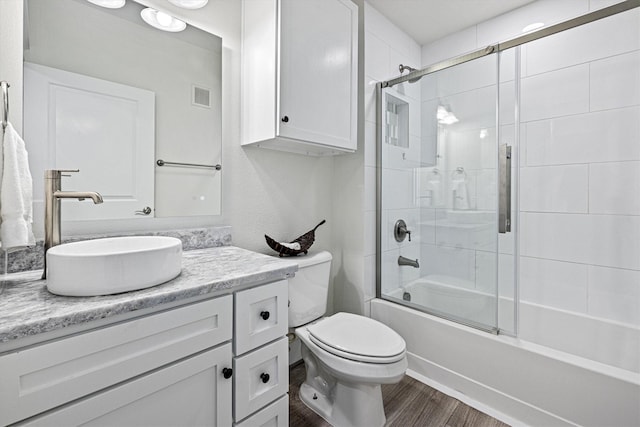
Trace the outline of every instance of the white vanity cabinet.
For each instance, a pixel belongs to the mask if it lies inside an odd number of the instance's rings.
[[[262,147],[311,155],[331,155],[355,151],[357,147],[357,91],[358,7],[350,0],[244,0],[242,22],[242,145],[253,144]]]
[[[276,282],[197,302],[7,353],[0,356],[0,425],[12,424],[29,426],[78,425],[230,426],[239,421],[238,425],[288,425],[288,348],[285,336],[287,331],[287,280]]]

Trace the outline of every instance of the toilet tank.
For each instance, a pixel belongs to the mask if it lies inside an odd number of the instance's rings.
[[[294,277],[289,280],[289,306],[288,313],[289,327],[294,328],[310,322],[323,316],[326,312],[329,280],[332,255],[326,251],[311,253],[304,256],[289,259],[298,263],[299,268]]]

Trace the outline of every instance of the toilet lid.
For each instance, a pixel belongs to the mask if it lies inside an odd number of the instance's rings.
[[[402,337],[390,328],[375,320],[362,316],[346,313],[337,313],[308,327],[310,339],[318,346],[335,355],[354,360],[373,363],[392,363],[403,358],[405,353],[406,345]]]

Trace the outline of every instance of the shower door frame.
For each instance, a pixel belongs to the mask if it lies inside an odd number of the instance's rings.
[[[376,83],[376,118],[381,121],[382,113],[382,90],[407,81],[417,82],[424,76],[493,54],[517,47],[527,43],[587,24],[624,12],[640,7],[640,0],[626,0],[621,2],[533,32],[443,61],[392,79]],[[376,298],[387,299],[382,296],[382,177],[383,172],[382,163],[383,139],[381,122],[376,127]],[[435,312],[423,307],[417,307],[412,304],[406,306],[458,323],[495,334],[504,333],[500,330],[497,321],[494,329],[439,312]],[[518,336],[518,305],[519,301],[518,288],[518,241],[517,236],[514,251],[514,261],[516,265],[514,269],[514,333],[506,332],[507,335]],[[496,284],[496,318],[498,315],[498,288]],[[515,214],[519,213],[517,198]],[[519,119],[516,115],[516,130],[519,124]],[[516,68],[520,67],[518,54]],[[517,94],[515,103],[519,103],[519,95]],[[516,78],[521,79],[518,72]],[[515,136],[519,136],[518,130]],[[392,303],[396,301],[389,299]]]

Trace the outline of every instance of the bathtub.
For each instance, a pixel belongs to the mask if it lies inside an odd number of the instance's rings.
[[[409,366],[409,375],[511,425],[553,426],[558,425],[607,426],[640,426],[640,328],[524,302],[520,303],[521,330],[518,338],[502,335],[494,335],[436,317],[391,301],[375,299],[371,301],[371,317],[387,324],[403,336],[407,343]],[[432,277],[418,280],[392,292],[388,295],[399,300],[410,298],[412,304],[427,306],[434,311],[443,311],[462,317],[471,316],[480,321],[491,320],[491,310],[494,298],[485,292],[448,285],[446,278]],[[610,350],[621,346],[607,345],[607,341],[628,343],[622,355]],[[500,300],[501,307],[512,306],[512,302],[504,298]]]

